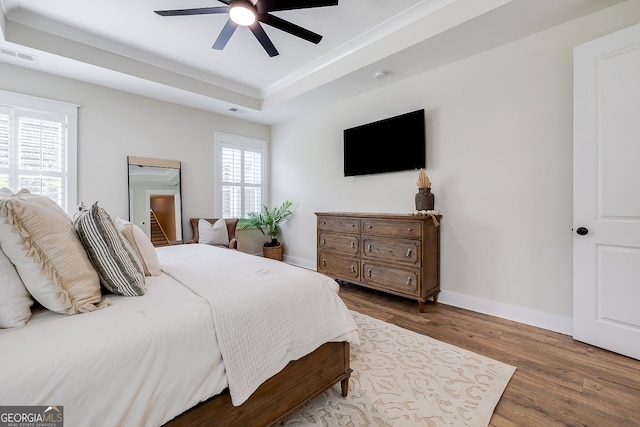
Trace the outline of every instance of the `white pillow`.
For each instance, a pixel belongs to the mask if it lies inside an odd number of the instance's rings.
[[[10,328],[24,325],[31,316],[31,312],[30,308],[33,303],[31,296],[25,286],[15,268],[0,247],[0,328]],[[13,195],[13,192],[9,189],[5,187],[0,188],[0,199],[4,199]]]
[[[117,228],[127,240],[135,251],[136,251],[141,261],[144,270],[145,276],[159,276],[161,273],[161,268],[158,256],[155,248],[142,229],[130,222],[117,217],[115,222]]]
[[[31,312],[30,308],[33,304],[33,300],[24,285],[14,266],[1,249],[0,251],[0,328],[11,328],[25,325],[31,316]]]
[[[73,314],[92,311],[107,305],[102,299],[98,277],[73,228],[71,219],[56,203],[44,196],[33,195],[24,189],[16,194],[0,200],[0,243],[4,252],[14,265],[28,291],[41,304],[50,310],[60,313]]]
[[[204,219],[199,219],[198,225],[199,243],[214,245],[220,245],[229,246],[229,238],[225,220],[222,218],[219,219],[213,224]]]

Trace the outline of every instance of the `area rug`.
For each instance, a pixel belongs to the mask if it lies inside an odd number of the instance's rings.
[[[351,367],[353,371],[349,384],[349,396],[342,398],[339,384],[311,401],[284,420],[283,426],[351,426],[355,427],[386,426],[400,427],[421,426],[488,426],[493,412],[516,368],[511,366],[353,311],[353,316],[358,326],[361,346],[351,346]]]

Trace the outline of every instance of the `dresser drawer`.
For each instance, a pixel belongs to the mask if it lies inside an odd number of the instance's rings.
[[[320,232],[318,235],[318,247],[320,250],[331,251],[335,251],[343,253],[355,255],[359,252],[360,242],[359,236],[348,234],[341,234],[325,232]]]
[[[361,282],[374,286],[378,286],[385,289],[391,290],[413,296],[419,296],[420,284],[420,269],[404,269],[363,261],[362,266],[362,275]]]
[[[403,220],[399,221],[378,220],[372,219],[364,219],[363,224],[362,233],[367,234],[393,237],[416,238],[421,238],[422,234],[422,222],[420,221]]]
[[[317,268],[318,272],[325,274],[332,277],[355,280],[359,280],[360,274],[360,264],[358,259],[345,257],[344,255],[339,255],[332,253],[318,252],[318,261]]]
[[[362,256],[365,258],[372,258],[381,259],[392,262],[397,262],[406,263],[417,267],[421,266],[422,255],[421,254],[421,242],[418,240],[410,240],[388,239],[379,237],[363,236]]]
[[[346,233],[360,233],[360,219],[347,217],[333,217],[319,216],[317,220],[317,229],[320,231],[330,231]]]

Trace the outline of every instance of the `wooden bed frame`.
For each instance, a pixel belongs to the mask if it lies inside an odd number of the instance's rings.
[[[324,344],[313,352],[298,360],[290,362],[283,370],[265,382],[241,405],[236,407],[232,405],[228,390],[188,410],[166,424],[167,427],[179,427],[211,425],[220,426],[272,426],[294,411],[304,403],[341,381],[342,396],[346,397],[348,393],[348,383],[351,372],[350,365],[350,348],[348,342],[330,342]]]

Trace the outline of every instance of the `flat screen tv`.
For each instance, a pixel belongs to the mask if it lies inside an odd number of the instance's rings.
[[[420,169],[426,167],[426,145],[424,109],[411,112],[344,130],[344,176],[352,176]]]

